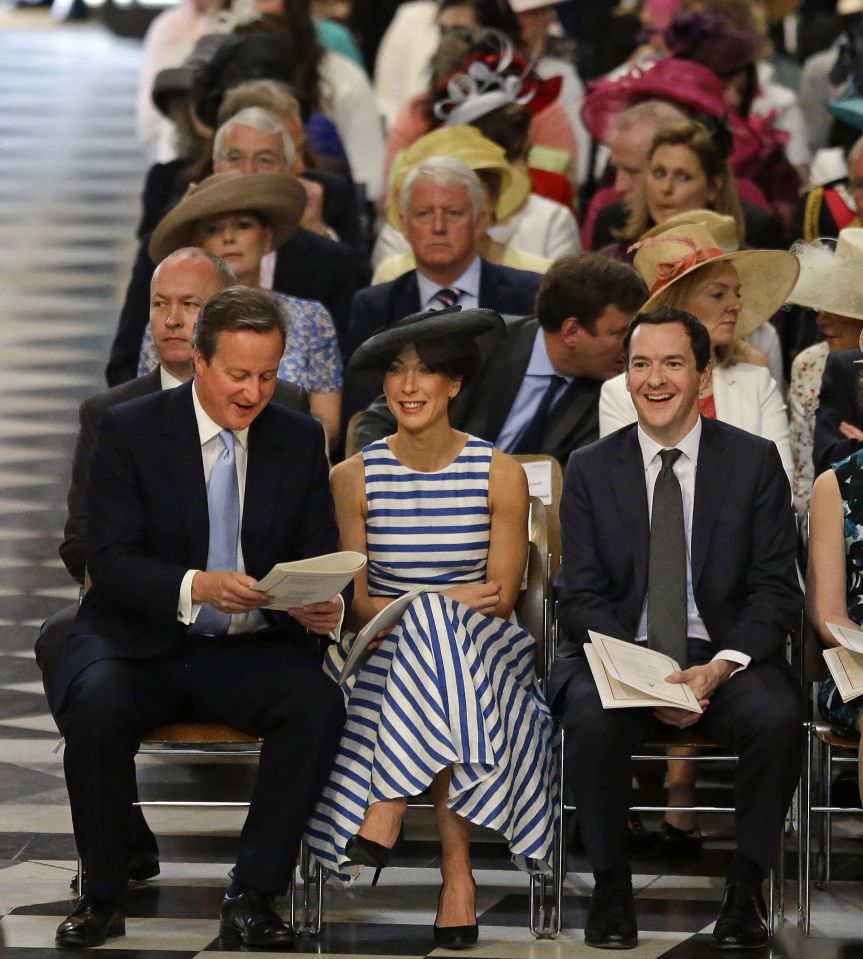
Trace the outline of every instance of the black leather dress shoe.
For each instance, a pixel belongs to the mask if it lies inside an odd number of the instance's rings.
[[[713,933],[713,947],[720,949],[753,949],[765,947],[769,941],[766,905],[760,893],[740,883],[731,883],[726,886],[720,910]]]
[[[295,936],[290,926],[273,910],[271,898],[256,890],[248,889],[233,899],[227,897],[223,900],[220,911],[220,937],[226,940],[241,941],[243,945],[276,948],[289,948],[294,944]]]
[[[634,900],[630,880],[614,883],[594,890],[589,909],[584,931],[586,944],[599,948],[614,949],[627,949],[634,948],[638,942]]]
[[[90,947],[102,945],[106,939],[125,935],[125,925],[124,916],[119,903],[97,901],[85,895],[77,903],[69,917],[60,924],[56,931],[55,942],[60,947]]]

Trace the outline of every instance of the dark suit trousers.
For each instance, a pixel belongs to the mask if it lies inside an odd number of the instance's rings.
[[[59,717],[66,739],[64,764],[77,846],[87,874],[88,892],[96,898],[119,899],[127,879],[129,808],[136,792],[134,758],[143,736],[155,726],[168,722],[189,721],[224,723],[264,739],[249,812],[241,834],[234,876],[239,880],[270,895],[284,895],[294,866],[305,823],[329,772],[339,741],[345,713],[341,691],[297,643],[276,634],[259,633],[209,639],[188,636],[174,654],[154,659],[115,659],[93,662],[72,681]]]
[[[800,775],[802,705],[798,684],[791,669],[783,662],[752,663],[717,689],[699,722],[693,727],[739,756],[734,772],[735,818],[738,851],[758,863],[766,873],[777,861],[782,824]],[[587,661],[579,656],[575,670],[556,698],[555,709],[565,730],[567,787],[577,806],[579,826],[584,846],[594,872],[604,871],[625,861],[624,841],[632,788],[632,752],[664,726],[648,709],[603,710]],[[712,657],[713,651],[701,640],[689,640],[691,666]]]

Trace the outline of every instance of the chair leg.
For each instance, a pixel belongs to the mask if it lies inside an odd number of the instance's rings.
[[[811,722],[807,722],[804,748],[803,777],[798,794],[799,807],[798,818],[798,926],[803,927],[804,935],[809,936],[810,916],[811,870],[811,821],[813,764],[812,760],[813,738],[813,730]]]
[[[831,882],[832,836],[832,814],[828,812],[825,816],[825,834],[824,873],[823,886],[826,887]],[[832,771],[833,767],[833,747],[827,744],[825,751],[826,766],[825,773],[825,787],[826,805],[829,807],[833,805]]]
[[[77,863],[77,874],[75,878],[75,891],[78,898],[81,898],[84,894],[84,872],[83,863],[79,855]]]
[[[291,884],[290,893],[290,923],[295,935],[315,936],[320,933],[322,926],[324,870],[311,856],[306,844],[302,842],[298,861]]]
[[[777,895],[776,868],[771,868],[768,875],[768,896],[767,905],[768,933],[771,938],[774,936],[776,925],[776,897]]]
[[[566,866],[564,830],[565,804],[563,785],[563,760],[564,734],[562,729],[559,736],[559,751],[557,759],[558,803],[555,813],[555,823],[551,862],[552,875],[542,874],[530,874],[530,912],[529,923],[531,933],[538,939],[555,939],[562,929],[562,892]]]

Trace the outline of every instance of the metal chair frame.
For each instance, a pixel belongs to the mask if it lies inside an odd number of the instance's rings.
[[[566,855],[564,821],[566,813],[576,812],[577,806],[565,802],[563,797],[565,744],[565,731],[560,727],[556,740],[559,807],[557,812],[551,874],[532,874],[530,885],[530,929],[537,939],[555,939],[563,929],[563,889],[566,872]],[[777,922],[784,918],[784,843],[781,843],[779,868],[770,871],[768,879],[768,925],[770,936],[774,934]],[[664,753],[634,753],[633,761],[667,761],[671,759],[687,761],[734,763],[740,758],[735,754],[703,754],[683,756]],[[699,813],[735,813],[735,806],[706,806],[632,805],[629,810],[636,812],[663,812],[671,809]],[[657,749],[695,745],[701,748],[722,748],[711,743],[686,741],[687,731],[681,730],[681,743],[668,743],[654,744]],[[549,653],[552,661],[557,645],[559,627],[555,609],[551,626]],[[654,748],[650,742],[643,744],[647,749]]]
[[[261,740],[217,724],[184,724],[160,727],[150,734],[157,738],[143,740],[138,754],[149,755],[256,757],[260,755]],[[296,868],[289,887],[290,925],[297,936],[314,936],[320,933],[322,926],[322,906],[323,870],[312,861],[305,843],[302,843]],[[169,808],[248,808],[249,802],[198,800],[175,801],[167,800],[138,800],[138,807]],[[203,740],[172,738],[173,730],[194,730],[197,727],[209,737]],[[83,893],[83,865],[79,856],[78,865],[77,892],[80,897]],[[209,739],[214,733],[217,738]]]

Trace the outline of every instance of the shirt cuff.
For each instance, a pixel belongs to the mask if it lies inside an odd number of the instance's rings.
[[[327,634],[328,638],[333,642],[337,644],[340,640],[340,636],[346,612],[344,598],[340,592],[337,596],[341,603],[342,608],[339,622],[336,627]]]
[[[193,604],[192,599],[192,581],[194,577],[199,570],[192,569],[187,571],[181,583],[178,601],[177,616],[178,622],[186,625],[190,625],[194,623],[203,604]]]
[[[728,678],[730,678],[747,667],[751,660],[751,656],[736,650],[726,650],[728,649],[717,652],[711,661],[723,660],[737,664],[737,668],[732,671]]]

